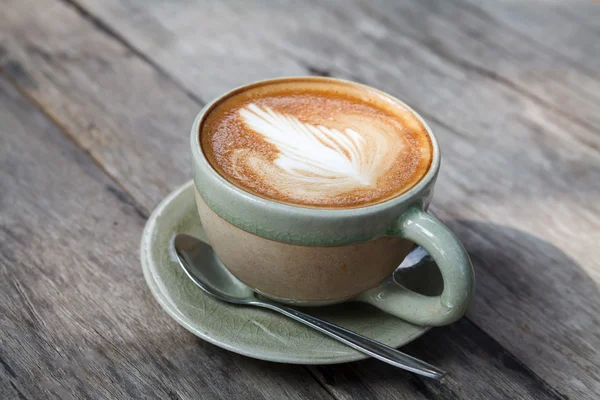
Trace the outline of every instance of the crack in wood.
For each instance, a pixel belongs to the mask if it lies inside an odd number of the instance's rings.
[[[487,339],[487,342],[480,342],[477,344],[483,344],[485,349],[495,358],[500,360],[504,366],[530,380],[534,382],[541,390],[549,395],[554,399],[566,400],[568,397],[549,384],[514,355],[488,334],[480,327],[472,321],[467,318],[472,327],[479,332],[481,336]]]
[[[12,283],[19,295],[22,299],[24,303],[25,307],[30,315],[32,323],[42,329],[46,329],[46,324],[41,316],[35,307],[33,303],[29,298],[29,297],[19,283],[17,278],[13,276]]]
[[[21,390],[17,387],[13,381],[9,381],[10,384],[13,389],[17,394],[19,399],[28,400],[29,400],[27,396],[25,396]]]
[[[81,4],[74,0],[60,0],[74,9],[79,14],[102,32],[113,39],[120,43],[140,59],[149,65],[159,74],[172,83],[177,87],[191,99],[201,106],[207,104],[200,97],[180,83],[172,76],[166,72],[163,68],[121,35],[99,18],[98,18],[85,9]]]
[[[15,372],[1,356],[0,358],[0,365],[2,365],[8,374],[8,375],[12,377],[16,377],[17,376]]]
[[[145,220],[148,219],[149,215],[142,206],[137,203],[130,194],[126,193],[124,190],[110,184],[105,185],[106,190],[114,196],[117,200],[126,205],[132,207],[136,214],[141,218]]]

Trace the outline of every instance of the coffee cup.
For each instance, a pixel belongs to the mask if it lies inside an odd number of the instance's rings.
[[[304,77],[275,79],[253,83],[233,90],[216,99],[202,109],[193,123],[191,134],[191,149],[196,201],[202,225],[216,254],[230,272],[257,292],[274,300],[299,306],[319,306],[349,301],[365,302],[406,321],[420,325],[437,326],[453,322],[465,313],[474,293],[474,277],[471,262],[463,246],[451,231],[435,217],[427,212],[440,166],[440,152],[437,140],[424,120],[406,104],[387,94],[360,84],[329,78]],[[406,111],[422,128],[430,147],[426,170],[402,193],[363,205],[333,207],[283,201],[246,188],[224,175],[206,153],[201,137],[206,120],[225,101],[255,88],[289,84],[318,86],[319,90],[326,90],[329,85],[362,93],[359,101],[369,96],[381,96],[385,103]],[[443,280],[443,292],[438,296],[426,296],[402,287],[391,279],[392,273],[416,244],[420,245],[430,254],[438,266]],[[341,152],[342,156],[349,157],[351,152]]]

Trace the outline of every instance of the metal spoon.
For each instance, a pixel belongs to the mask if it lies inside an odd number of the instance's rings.
[[[189,235],[179,233],[172,241],[181,266],[190,279],[204,291],[220,300],[237,304],[261,307],[276,311],[327,335],[359,351],[392,365],[420,375],[439,380],[444,376],[445,372],[431,365],[376,341],[336,325],[264,298],[256,293],[227,270],[218,259],[209,245]]]

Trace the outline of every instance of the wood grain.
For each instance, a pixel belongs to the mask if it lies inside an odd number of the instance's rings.
[[[468,4],[474,7],[493,19],[497,23],[502,24],[503,29],[510,29],[519,34],[525,39],[533,41],[536,45],[576,63],[577,67],[588,72],[593,71],[597,73],[600,66],[600,59],[596,56],[600,50],[600,42],[597,40],[600,34],[600,9],[598,1],[580,0],[575,0],[568,2],[551,2],[540,0],[530,1],[527,7],[516,2],[507,1],[497,2],[481,2],[474,0],[468,0]]]
[[[99,168],[49,121],[4,80],[0,81],[0,399],[105,399],[150,398],[174,399],[285,398],[304,399],[331,398],[303,367],[255,361],[218,348],[196,338],[173,322],[157,305],[146,286],[139,266],[138,243],[146,218]]]
[[[2,79],[0,79],[1,163],[0,185],[3,193],[0,218],[0,332],[3,336],[0,351],[0,399],[23,398],[171,398],[176,399],[209,398],[329,398],[328,394],[310,377],[304,368],[263,362],[236,355],[201,341],[179,327],[160,310],[146,288],[137,263],[137,244],[146,214],[48,120]],[[443,384],[431,382],[372,360],[348,365],[312,368],[312,374],[337,398],[419,399],[438,398],[499,398],[518,395],[523,399],[560,398],[557,393],[466,319],[452,327],[441,329],[410,345],[408,351],[453,371]],[[472,379],[476,381],[467,387],[460,382]]]
[[[234,58],[246,49],[270,62],[258,71],[267,76],[278,67],[279,59],[270,55],[282,54],[306,67],[308,71],[358,80],[379,87],[408,101],[423,113],[438,134],[444,154],[444,164],[433,208],[447,219],[460,219],[479,230],[462,229],[459,223],[452,224],[475,255],[480,290],[471,318],[545,379],[555,383],[565,395],[584,396],[600,391],[600,336],[598,332],[600,309],[600,266],[594,245],[600,237],[600,169],[598,125],[598,74],[591,59],[598,59],[600,52],[589,40],[597,35],[592,23],[570,22],[571,33],[580,39],[569,42],[589,55],[584,68],[558,51],[538,44],[541,38],[497,23],[495,15],[517,7],[513,1],[482,9],[459,2],[389,2],[361,3],[348,6],[348,2],[296,3],[246,2],[244,16],[234,11],[242,6],[227,1],[208,10],[191,3],[180,3],[178,9],[165,16],[160,6],[137,8],[130,2],[80,0],[82,5],[156,63],[184,87],[194,88],[199,98],[208,99],[234,85],[247,68],[257,74],[255,66]],[[226,66],[220,74],[200,73],[196,63],[202,63],[211,72],[222,48],[239,49],[220,56]],[[554,16],[555,24],[544,24],[540,18],[536,25],[551,41],[560,16]],[[487,230],[508,232],[498,240],[489,241]],[[169,40],[156,40],[152,33],[170,31]],[[552,7],[538,7],[540,15],[553,15]],[[557,257],[547,257],[546,248],[556,249]],[[228,88],[220,81],[231,76]],[[585,20],[584,12],[570,11]],[[208,46],[205,37],[214,38]]]
[[[510,20],[509,6],[485,7],[483,16],[478,7],[456,2],[405,3],[400,9],[383,2],[342,7],[333,3],[246,3],[243,15],[234,2],[204,3],[179,2],[166,10],[159,2],[146,3],[86,0],[72,6],[50,1],[33,3],[12,1],[0,17],[3,69],[26,95],[37,101],[133,198],[145,214],[171,189],[187,178],[187,131],[201,101],[209,99],[238,84],[272,75],[321,74],[351,78],[377,86],[408,101],[424,114],[438,135],[445,156],[434,207],[459,235],[474,258],[479,288],[475,306],[460,328],[447,328],[439,344],[425,351],[433,340],[419,342],[416,349],[425,355],[450,354],[447,366],[459,377],[441,389],[432,384],[411,380],[420,397],[485,396],[475,381],[490,385],[490,398],[503,396],[505,389],[530,394],[546,379],[555,390],[542,388],[538,397],[592,398],[599,390],[600,269],[595,244],[600,238],[600,168],[595,91],[597,50],[586,38],[597,31],[593,21],[577,10],[565,11],[574,36],[582,38],[569,43],[576,49],[565,51],[534,44],[557,36],[540,19],[528,30]],[[312,371],[336,397],[351,398],[364,391],[382,399],[407,389],[402,381],[382,381],[368,374],[361,364]],[[476,328],[481,327],[510,352],[488,351],[482,341],[489,340],[494,350],[503,348]],[[542,64],[551,74],[564,72],[565,80],[541,79]],[[506,354],[506,365],[499,365],[498,354]],[[465,23],[453,24],[453,18],[464,15]]]

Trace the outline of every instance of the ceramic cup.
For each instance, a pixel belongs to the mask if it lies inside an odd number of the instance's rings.
[[[474,292],[474,278],[471,263],[465,250],[457,239],[441,222],[425,211],[430,203],[440,164],[440,152],[437,141],[427,124],[419,117],[431,138],[433,146],[433,160],[430,169],[417,185],[403,194],[378,204],[352,209],[318,209],[286,204],[256,196],[230,183],[216,172],[203,154],[199,140],[199,131],[204,119],[215,105],[225,98],[251,87],[275,81],[294,79],[313,79],[335,82],[333,78],[286,78],[258,82],[238,88],[218,98],[203,108],[195,120],[191,132],[191,148],[197,205],[202,223],[217,256],[234,275],[261,294],[278,301],[299,305],[316,306],[348,301],[360,301],[367,302],[404,320],[421,325],[443,325],[455,321],[465,313]],[[415,243],[426,249],[436,262],[443,278],[444,288],[439,296],[423,296],[392,282],[391,275],[413,247]],[[388,96],[413,112],[411,108],[399,100]]]

